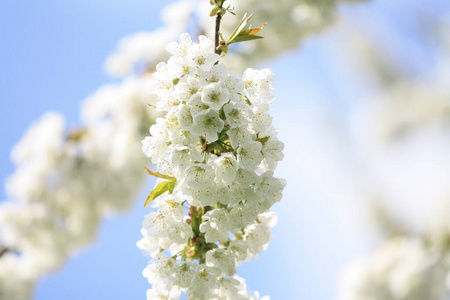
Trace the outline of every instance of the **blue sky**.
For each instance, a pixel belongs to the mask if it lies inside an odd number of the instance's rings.
[[[317,123],[315,116],[322,116],[345,127],[341,122],[357,98],[354,86],[341,76],[346,73],[336,69],[335,57],[331,50],[335,36],[331,32],[305,42],[301,49],[264,65],[272,68],[276,74],[277,99],[273,107],[274,123],[280,130],[280,136],[286,143],[286,161],[280,164],[280,174],[294,184],[287,186],[284,200],[274,208],[280,213],[280,221],[273,234],[275,238],[267,250],[259,259],[239,269],[240,274],[248,279],[248,286],[276,299],[301,299],[308,300],[331,299],[334,295],[337,274],[344,263],[354,255],[363,252],[370,243],[362,237],[364,233],[353,226],[358,219],[356,210],[343,206],[345,196],[354,195],[353,187],[331,179],[332,174],[343,174],[351,179],[358,174],[340,151],[324,153],[316,174],[291,168],[287,162],[298,161],[298,153],[308,154],[322,147],[339,147],[331,135],[325,142],[310,137],[315,134],[325,134],[321,128],[330,124]],[[80,101],[110,79],[103,73],[102,66],[104,59],[115,47],[121,37],[134,32],[152,29],[159,25],[159,10],[169,1],[83,0],[54,1],[50,0],[0,0],[0,71],[0,96],[2,107],[0,111],[1,164],[0,177],[3,181],[15,169],[9,160],[9,152],[31,122],[48,110],[55,110],[63,113],[71,127],[77,124]],[[147,263],[135,245],[140,236],[139,230],[146,211],[142,210],[143,192],[132,211],[117,218],[106,221],[101,228],[99,240],[70,261],[60,271],[45,278],[39,283],[35,296],[37,300],[81,299],[86,300],[143,299],[148,285],[140,273]],[[344,9],[346,14],[357,14],[375,23],[379,21],[381,34],[395,26],[394,35],[402,36],[399,44],[406,48],[414,44],[414,36],[409,25],[414,15],[403,13],[404,7],[386,0]],[[431,13],[447,7],[444,1],[433,1]],[[328,203],[332,192],[341,193],[342,203]],[[427,51],[417,46],[417,53],[409,54],[419,59],[427,56]],[[425,62],[417,67],[423,71],[433,62]],[[420,5],[418,1],[410,1],[411,6]],[[310,178],[319,178],[322,186]],[[317,142],[305,145],[304,140]],[[2,190],[1,199],[6,197]]]

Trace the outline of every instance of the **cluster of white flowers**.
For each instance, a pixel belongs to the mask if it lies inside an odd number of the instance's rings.
[[[263,252],[271,238],[271,228],[276,222],[276,215],[269,211],[270,207],[281,199],[285,181],[275,177],[273,170],[282,158],[283,143],[277,139],[268,110],[269,104],[274,98],[271,94],[274,75],[269,69],[260,70],[246,69],[242,78],[231,76],[223,63],[218,62],[219,55],[214,53],[213,41],[200,35],[198,43],[192,43],[190,34],[182,34],[178,43],[170,43],[166,48],[172,55],[168,62],[158,64],[153,92],[158,96],[157,109],[167,112],[165,116],[156,120],[156,124],[150,127],[150,135],[143,140],[143,152],[157,166],[157,170],[166,181],[161,180],[157,186],[171,186],[167,192],[154,199],[157,209],[146,216],[142,230],[143,238],[137,245],[153,258],[143,274],[153,286],[148,292],[148,299],[177,299],[183,291],[189,299],[260,299],[257,294],[251,295],[247,293],[243,279],[232,277],[236,272],[235,267]]]
[[[404,237],[390,239],[370,257],[356,261],[344,270],[338,300],[447,300],[450,292],[449,277],[450,266],[448,254],[448,246],[440,248],[425,242],[419,238],[409,238]]]
[[[28,131],[12,152],[12,157],[18,169],[8,179],[6,187],[9,200],[0,204],[0,248],[6,247],[7,251],[0,259],[0,299],[28,299],[35,281],[44,275],[59,268],[68,258],[94,239],[100,223],[105,216],[128,209],[136,195],[141,189],[145,179],[145,173],[142,169],[145,160],[139,156],[141,145],[139,141],[145,134],[146,128],[154,122],[155,117],[146,107],[155,99],[148,87],[153,79],[150,75],[137,78],[131,78],[118,85],[110,85],[103,87],[85,101],[82,111],[83,127],[79,130],[66,132],[64,118],[58,113],[46,113],[39,122],[32,125]]]

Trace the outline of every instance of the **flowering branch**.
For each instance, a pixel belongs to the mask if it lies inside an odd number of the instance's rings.
[[[275,98],[271,95],[274,76],[270,70],[246,70],[242,77],[230,76],[226,66],[219,62],[221,47],[215,47],[218,41],[223,1],[216,0],[214,10],[216,17],[216,38],[215,42],[201,35],[198,43],[193,43],[189,34],[183,34],[178,43],[170,43],[166,48],[172,55],[168,62],[158,64],[153,92],[158,96],[157,109],[166,112],[165,117],[156,119],[156,124],[150,127],[150,135],[143,140],[143,152],[158,168],[156,172],[146,170],[149,174],[160,178],[155,188],[149,195],[146,202],[158,206],[144,219],[142,233],[144,237],[137,245],[152,257],[152,261],[143,273],[152,285],[147,295],[148,299],[164,298],[178,299],[183,291],[189,299],[259,299],[259,295],[248,295],[244,280],[236,275],[236,266],[264,251],[271,238],[271,227],[275,225],[276,215],[268,210],[281,199],[285,181],[273,176],[277,162],[283,158],[282,152],[284,145],[276,138],[276,131],[271,124],[272,119],[268,113],[269,104]],[[230,39],[254,34],[245,29],[249,18],[244,17]]]

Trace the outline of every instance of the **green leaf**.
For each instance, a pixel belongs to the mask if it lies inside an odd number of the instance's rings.
[[[233,43],[235,43],[253,40],[260,39],[264,37],[256,35],[257,34],[267,25],[267,23],[263,23],[261,27],[251,28],[245,29],[252,15],[248,17],[245,15],[243,19],[236,28],[228,40],[226,44],[229,45]]]
[[[233,43],[235,43],[247,41],[259,39],[260,39],[264,38],[262,36],[252,35],[238,35],[233,41]]]
[[[177,185],[177,180],[167,180],[169,181],[164,181],[157,184],[155,188],[151,191],[146,200],[144,204],[144,208],[155,199],[166,192],[170,194],[172,193],[174,189]]]
[[[176,178],[171,176],[165,175],[158,172],[154,172],[150,170],[146,167],[144,165],[144,168],[148,174],[159,178],[170,180],[176,180]]]
[[[243,30],[248,23],[252,16],[251,14],[248,18],[246,13],[243,18],[236,28],[235,29],[231,35],[227,43],[228,44]]]

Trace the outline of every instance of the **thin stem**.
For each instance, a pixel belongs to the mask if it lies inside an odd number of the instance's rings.
[[[215,35],[215,53],[220,55],[221,53],[221,51],[217,49],[219,45],[219,37],[220,27],[222,16],[221,12],[220,14],[219,12],[216,17]]]
[[[6,248],[0,248],[0,257],[1,257],[5,254],[10,251],[9,248],[5,247]]]

